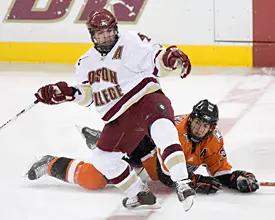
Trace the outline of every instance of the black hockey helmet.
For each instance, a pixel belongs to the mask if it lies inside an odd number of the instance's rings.
[[[212,133],[212,132],[215,128],[218,122],[219,118],[219,113],[217,105],[214,104],[210,102],[206,99],[200,101],[195,105],[194,105],[188,121],[187,132],[188,130],[188,135],[191,139],[192,141],[196,142],[200,142],[204,140],[208,135]],[[205,123],[209,123],[210,127],[209,131],[202,137],[199,137],[192,132],[191,125],[192,121],[196,118]]]

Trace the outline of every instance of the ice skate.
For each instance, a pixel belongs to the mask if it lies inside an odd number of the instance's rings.
[[[156,209],[160,208],[160,204],[159,204],[155,195],[151,192],[149,190],[147,185],[145,185],[144,191],[139,192],[136,196],[131,198],[129,197],[125,198],[122,202],[124,207],[130,209]]]
[[[92,129],[88,127],[85,127],[81,128],[81,127],[76,125],[77,130],[81,133],[84,138],[85,138],[86,144],[87,145],[89,149],[94,149],[96,146],[96,144],[100,136],[101,132],[98,130]]]
[[[175,184],[176,193],[177,193],[179,201],[182,203],[183,207],[186,212],[192,208],[196,194],[195,190],[191,188],[190,187],[187,183],[191,181],[185,180],[180,180],[182,181],[177,181]]]
[[[38,179],[43,176],[47,174],[48,170],[48,164],[56,157],[49,155],[45,155],[39,160],[33,164],[29,170],[26,175],[27,175],[29,180],[34,180]]]

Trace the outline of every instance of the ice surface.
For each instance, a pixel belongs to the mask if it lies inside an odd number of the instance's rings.
[[[121,201],[124,196],[116,189],[110,188],[99,191],[88,191],[76,186],[59,181],[48,177],[32,182],[23,177],[35,157],[50,154],[88,160],[91,153],[75,128],[75,124],[101,129],[103,124],[93,107],[83,108],[72,103],[68,103],[58,106],[47,106],[39,104],[12,124],[0,132],[0,171],[1,175],[0,186],[0,201],[1,206],[0,219],[19,220],[58,220],[62,219],[71,220],[148,220],[187,219],[198,220],[207,219],[212,220],[255,219],[275,220],[275,187],[263,187],[254,194],[242,194],[232,190],[224,189],[215,195],[206,196],[198,195],[192,208],[189,212],[185,213],[178,202],[175,193],[158,183],[150,184],[158,196],[162,204],[162,209],[153,212],[147,211],[130,211],[122,208]],[[193,74],[185,80],[181,80],[178,76],[171,76],[160,79],[165,93],[171,98],[176,114],[189,112],[194,104],[200,99],[207,98],[211,101],[219,104],[220,112],[220,127],[224,134],[225,146],[229,160],[235,169],[244,169],[255,173],[260,181],[275,181],[275,84],[275,75],[261,75],[262,70],[252,69],[214,68],[194,68]],[[9,64],[0,66],[0,95],[1,105],[0,126],[34,100],[33,94],[41,85],[63,80],[73,84],[74,80],[73,68],[61,69],[57,66],[35,65],[24,65],[20,66]],[[198,172],[205,173],[202,168]]]

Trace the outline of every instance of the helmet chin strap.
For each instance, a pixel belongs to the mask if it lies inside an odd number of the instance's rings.
[[[104,56],[106,56],[112,49],[115,45],[118,40],[119,37],[118,34],[117,32],[116,35],[114,42],[109,44],[103,45],[99,45],[101,44],[96,43],[96,41],[93,36],[93,34],[94,33],[90,32],[91,36],[91,39],[95,46],[95,49]]]
[[[190,127],[190,138],[193,142],[197,143],[201,142],[210,135],[213,131],[215,127],[211,127],[207,133],[202,137],[198,137],[192,133],[192,132]]]
[[[197,136],[193,134],[191,127],[191,124],[192,120],[190,117],[188,123],[187,127],[187,131],[188,137],[193,143],[199,143],[201,142],[211,134],[215,128],[215,127],[216,126],[212,125],[207,133],[202,137],[197,137]]]
[[[105,56],[110,52],[115,45],[117,41],[117,38],[113,43],[106,45],[100,45],[96,43],[94,43],[95,45],[95,49],[100,53]]]

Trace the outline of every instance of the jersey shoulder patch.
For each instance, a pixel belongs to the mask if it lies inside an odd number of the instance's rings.
[[[147,40],[145,41],[150,42],[151,40],[151,38],[150,38],[144,34],[141,33],[137,33],[137,34],[141,41]]]
[[[222,135],[219,130],[215,129],[213,133],[216,138],[220,144],[220,142],[221,138],[222,140]]]
[[[153,39],[146,35],[146,34],[134,31],[127,31],[129,32],[124,32],[125,36],[123,38],[125,41],[130,42],[131,42],[131,46],[132,45],[135,47],[149,47],[149,48],[156,43]]]

